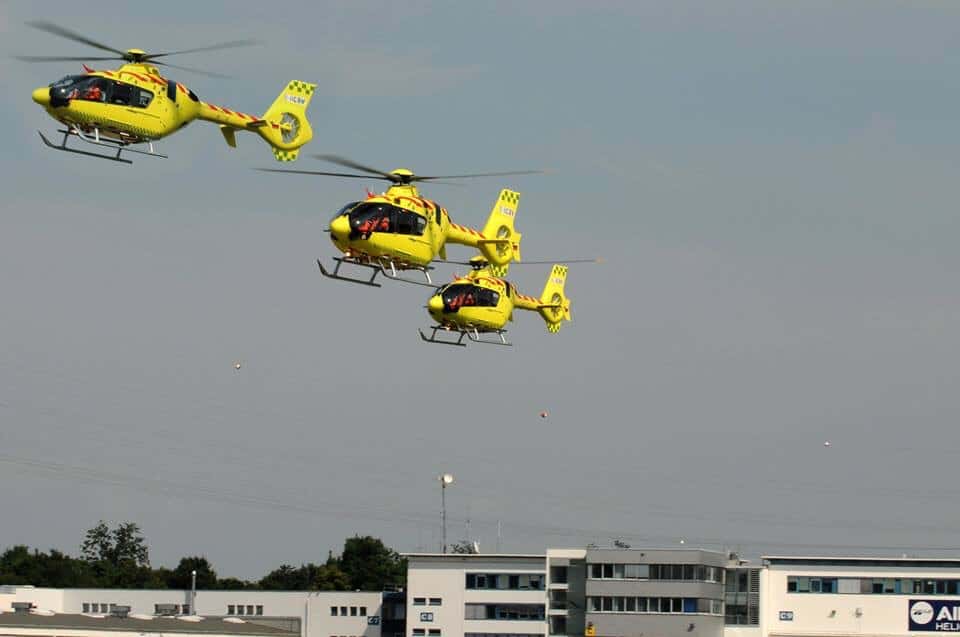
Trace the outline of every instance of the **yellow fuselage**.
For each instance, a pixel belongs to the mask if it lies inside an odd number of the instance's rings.
[[[425,267],[438,256],[445,259],[445,244],[454,243],[476,247],[485,237],[478,231],[453,223],[445,209],[435,202],[422,198],[413,185],[392,185],[383,195],[369,196],[366,200],[346,205],[331,221],[329,227],[331,239],[336,247],[348,257],[376,263],[391,262],[398,268]]]
[[[442,326],[462,330],[476,330],[481,332],[502,330],[511,319],[514,309],[538,310],[538,300],[519,293],[513,285],[502,279],[490,275],[488,271],[482,270],[473,272],[465,277],[460,277],[442,288],[428,300],[427,309],[432,318]]]

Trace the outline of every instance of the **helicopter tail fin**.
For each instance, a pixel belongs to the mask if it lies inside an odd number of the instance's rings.
[[[296,160],[300,147],[312,140],[312,129],[306,115],[306,111],[317,85],[295,80],[289,82],[277,98],[256,124],[255,130],[269,143],[277,160],[286,162]]]
[[[571,321],[570,306],[570,300],[564,295],[564,287],[568,269],[566,265],[554,264],[544,287],[537,310],[546,323],[549,332],[554,333],[559,331],[563,321]]]
[[[520,261],[520,251],[521,233],[517,232],[514,226],[515,218],[520,198],[520,193],[513,190],[503,189],[494,205],[483,231],[484,238],[478,241],[478,247],[483,255],[489,260],[491,271],[497,276],[506,276],[506,267],[511,261]]]

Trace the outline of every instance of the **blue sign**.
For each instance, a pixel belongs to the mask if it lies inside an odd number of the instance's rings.
[[[378,616],[368,616],[368,625],[380,625],[380,617]]]
[[[908,630],[913,631],[942,632],[960,632],[960,601],[952,600],[941,600],[932,599],[928,600],[910,600],[908,615]]]
[[[793,621],[794,617],[793,611],[779,611],[779,617],[780,621]]]
[[[420,622],[433,622],[434,616],[433,612],[420,612]]]

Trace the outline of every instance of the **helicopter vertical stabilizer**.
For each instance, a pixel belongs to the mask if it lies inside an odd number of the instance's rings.
[[[544,288],[537,310],[546,322],[548,331],[552,333],[559,332],[563,320],[571,321],[570,308],[570,300],[564,295],[564,288],[568,266],[555,264],[552,269]]]
[[[267,123],[256,128],[257,132],[270,144],[278,161],[294,161],[297,157],[299,148],[311,140],[313,131],[305,114],[317,85],[295,80],[289,82],[261,119]]]
[[[512,261],[520,261],[520,251],[521,233],[517,232],[514,226],[515,218],[521,193],[503,188],[483,230],[484,239],[477,242],[477,246],[485,257],[489,260],[492,273],[497,276],[506,276],[505,266]]]

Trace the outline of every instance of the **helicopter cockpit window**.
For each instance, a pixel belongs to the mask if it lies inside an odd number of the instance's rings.
[[[109,89],[109,82],[105,78],[86,76],[68,76],[52,85],[51,97],[67,100],[73,99],[102,102],[106,101]]]
[[[349,212],[351,231],[362,236],[368,236],[374,232],[394,232],[396,227],[396,209],[385,203],[362,203]]]
[[[144,108],[149,105],[153,98],[153,93],[147,90],[132,85],[119,82],[113,82],[110,93],[109,103],[117,105],[131,106],[140,108]]]
[[[445,310],[454,311],[462,307],[495,307],[499,300],[499,294],[495,291],[470,284],[458,284],[454,283],[444,288],[441,293]]]

